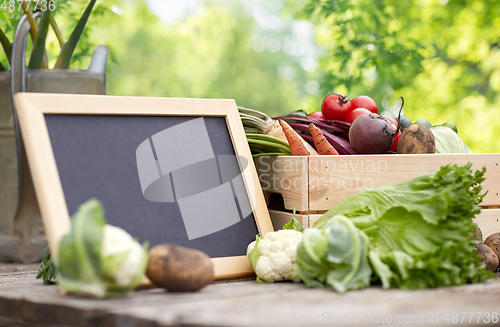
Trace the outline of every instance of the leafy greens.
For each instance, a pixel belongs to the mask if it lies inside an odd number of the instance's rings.
[[[304,230],[302,242],[298,244],[296,261],[299,276],[308,287],[321,287],[328,286],[340,293],[353,289],[363,288],[369,286],[372,273],[367,257],[368,237],[362,232],[345,216],[338,215],[328,220],[324,229],[310,228]]]
[[[440,154],[449,153],[473,153],[470,149],[455,131],[450,128],[446,126],[434,126],[430,128],[435,138],[436,150],[435,152]]]
[[[479,204],[485,195],[481,194],[484,169],[472,173],[470,163],[464,166],[456,165],[444,166],[440,169],[407,182],[363,191],[351,196],[325,214],[316,222],[315,227],[325,231],[338,214],[349,218],[351,222],[369,237],[368,257],[376,278],[380,280],[384,288],[395,287],[406,289],[415,289],[463,284],[470,282],[482,282],[491,276],[477,256],[474,246],[478,241],[470,235],[476,230],[472,219],[480,210]],[[327,246],[324,242],[315,246]],[[304,231],[304,241],[307,239]]]
[[[45,254],[44,257],[41,262],[37,273],[36,278],[38,279],[42,278],[44,284],[48,285],[55,284],[55,275],[56,273],[54,264],[48,247],[44,250]]]

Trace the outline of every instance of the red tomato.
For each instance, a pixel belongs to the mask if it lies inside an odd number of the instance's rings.
[[[351,105],[350,101],[348,97],[341,94],[333,93],[335,94],[330,94],[325,97],[322,103],[321,107],[321,111],[325,119],[332,120],[339,120],[343,121],[351,110]]]
[[[324,118],[322,113],[321,111],[317,111],[315,112],[314,112],[308,115],[308,117],[318,119],[322,119]]]
[[[398,141],[400,137],[401,133],[401,131],[399,131],[397,135],[395,137],[393,143],[389,149],[387,150],[391,151],[396,152]],[[393,124],[396,130],[397,126],[397,122],[395,125],[393,122]]]
[[[376,103],[373,99],[368,96],[359,96],[351,100],[352,109],[361,108],[365,108],[369,110],[369,111],[373,113],[377,113],[378,109]]]
[[[398,124],[396,119],[392,117],[385,115],[381,115],[381,117],[383,117],[389,120],[393,125],[397,126],[397,124]]]
[[[350,123],[351,123],[359,116],[366,113],[372,113],[371,111],[365,108],[357,108],[353,110],[346,116],[345,121],[345,122]]]

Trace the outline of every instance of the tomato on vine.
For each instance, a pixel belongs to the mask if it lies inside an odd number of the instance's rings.
[[[326,96],[323,101],[321,107],[321,111],[325,119],[332,120],[339,120],[343,121],[351,110],[351,102],[348,97],[338,93],[334,93]]]

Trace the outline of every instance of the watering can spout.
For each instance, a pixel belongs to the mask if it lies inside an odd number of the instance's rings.
[[[105,74],[106,66],[109,53],[109,49],[108,46],[104,45],[98,45],[94,53],[88,68],[87,71],[98,74]]]

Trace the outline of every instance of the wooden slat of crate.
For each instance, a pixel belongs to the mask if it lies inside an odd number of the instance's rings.
[[[500,209],[482,209],[481,214],[476,217],[475,221],[481,229],[483,237],[483,240],[493,233],[500,232]]]
[[[482,183],[485,189],[489,191],[482,204],[487,205],[500,205],[500,154],[472,154],[440,155],[430,154],[428,155],[393,155],[349,156],[334,157],[318,156],[309,158],[309,210],[329,210],[346,198],[351,195],[368,188],[390,185],[410,180],[448,164],[466,164],[472,161],[474,169],[480,169],[486,165],[486,180]]]
[[[269,192],[282,194],[284,202],[285,208],[292,210],[295,208],[298,211],[309,211],[309,202],[308,157],[293,157],[287,156],[269,157],[265,156],[255,158],[255,162],[261,185],[263,190]]]
[[[321,156],[299,157],[286,156],[278,157],[262,157],[255,159],[263,191],[282,194],[286,209],[304,212],[329,210],[349,196],[364,189],[389,185],[407,181],[437,169],[446,164],[465,164],[472,161],[474,169],[480,169],[485,165],[487,170],[483,184],[485,190],[489,190],[488,195],[484,198],[483,205],[488,206],[500,205],[500,154],[430,154],[426,155],[367,155],[345,156]]]
[[[483,240],[491,234],[496,232],[500,232],[500,209],[483,209],[481,212],[474,220],[478,225],[482,232],[483,236]],[[290,221],[293,215],[292,213],[280,211],[270,210],[270,214],[274,229],[277,230],[281,229],[283,225]],[[305,214],[296,214],[296,218],[297,218],[304,228],[312,227],[317,220],[323,215],[319,214],[313,214],[309,215]]]

